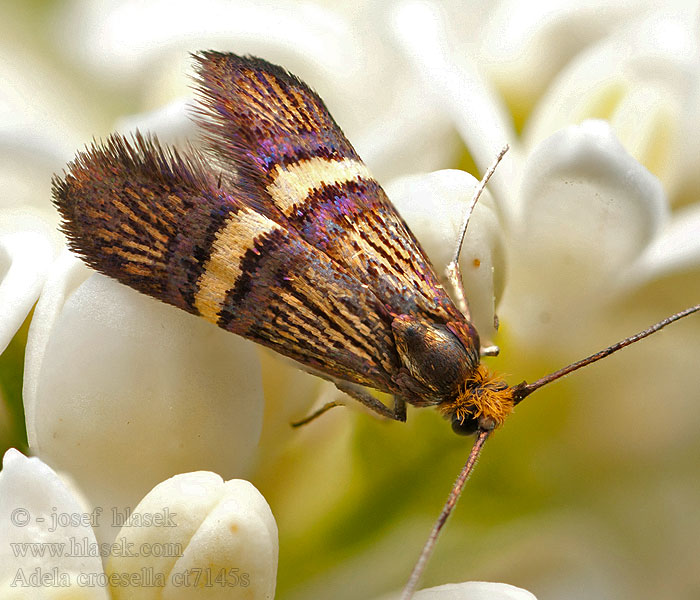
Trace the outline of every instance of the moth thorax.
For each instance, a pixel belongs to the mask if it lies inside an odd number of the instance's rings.
[[[491,374],[485,366],[479,365],[475,371],[473,378],[467,381],[464,386],[455,397],[448,399],[439,404],[439,410],[452,421],[452,427],[455,432],[462,435],[469,435],[479,430],[491,430],[501,425],[513,410],[514,404],[513,390],[503,379],[498,376]]]
[[[408,315],[402,315],[394,319],[392,326],[397,349],[403,364],[412,377],[436,397],[446,397],[451,396],[462,387],[464,383],[472,378],[479,364],[479,340],[477,332],[466,323],[460,330],[446,325],[433,323]]]

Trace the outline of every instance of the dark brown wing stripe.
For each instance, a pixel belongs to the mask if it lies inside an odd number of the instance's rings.
[[[391,326],[391,318],[382,305],[362,284],[340,269],[325,255],[307,244],[293,233],[280,227],[255,238],[256,251],[246,253],[236,270],[239,276],[226,278],[227,284],[232,281],[222,302],[217,321],[221,327],[248,337],[265,335],[259,341],[294,359],[302,348],[307,359],[314,358],[314,366],[328,372],[323,363],[332,366],[335,373],[341,368],[363,374],[363,381],[384,382],[383,389],[389,389],[389,375],[398,365]],[[284,340],[274,332],[278,330],[286,332]]]
[[[64,220],[63,227],[72,250],[81,255],[90,266],[158,299],[195,313],[194,299],[198,289],[197,281],[205,269],[213,237],[216,232],[238,205],[235,199],[217,188],[217,181],[196,155],[186,156],[162,148],[154,141],[136,135],[133,145],[120,136],[112,136],[104,144],[96,145],[76,158],[64,179],[56,178],[53,183],[54,201]]]

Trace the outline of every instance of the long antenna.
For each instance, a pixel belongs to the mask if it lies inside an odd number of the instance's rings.
[[[440,532],[458,501],[464,486],[474,467],[478,457],[491,431],[481,430],[478,435],[465,464],[454,485],[439,517],[434,526],[411,573],[407,583],[402,592],[401,600],[410,600],[415,592],[423,572],[437,541]]]
[[[427,540],[404,588],[400,600],[410,600],[415,592],[426,565],[433,551],[440,533],[460,497],[462,490],[476,463],[478,457],[491,431],[481,430],[471,450],[465,465],[459,475],[445,504]],[[700,311],[700,303],[674,314],[653,325],[598,352],[543,377],[529,384],[525,382],[513,387],[514,397],[514,403],[517,404],[534,391],[570,373],[604,358],[617,351],[649,336],[670,324],[692,314]]]
[[[462,225],[453,257],[446,269],[446,274],[452,285],[454,290],[459,308],[465,316],[470,317],[468,305],[462,283],[461,273],[459,265],[459,260],[468,225],[474,209],[488,182],[506,153],[509,149],[509,145],[507,144],[501,149],[494,162],[485,173],[475,190],[468,208]]]
[[[674,314],[638,333],[622,340],[598,352],[547,375],[529,384],[524,383],[515,387],[514,403],[517,404],[537,389],[583,367],[598,361],[621,349],[645,338],[670,324],[694,313],[700,311],[700,304],[696,305]]]

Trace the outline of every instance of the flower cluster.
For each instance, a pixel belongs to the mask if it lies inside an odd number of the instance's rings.
[[[442,274],[449,260],[475,180],[507,142],[512,146],[475,209],[460,260],[473,320],[483,340],[498,343],[506,355],[494,368],[531,379],[604,346],[696,301],[700,292],[700,46],[697,5],[661,9],[646,0],[541,3],[402,1],[329,7],[323,2],[149,2],[106,1],[56,3],[39,14],[17,5],[0,18],[0,269],[0,351],[26,340],[23,370],[0,367],[0,398],[10,408],[21,380],[25,423],[9,408],[0,415],[1,447],[21,446],[25,431],[30,458],[9,449],[0,476],[0,590],[7,599],[42,589],[42,598],[273,597],[276,589],[290,597],[368,598],[399,587],[467,450],[438,419],[411,413],[405,429],[334,413],[296,433],[287,424],[335,395],[333,388],[231,334],[92,272],[66,250],[50,200],[50,181],[82,145],[111,131],[151,131],[167,142],[197,144],[197,133],[188,116],[190,52],[208,48],[260,55],[291,70],[316,88]],[[579,403],[541,403],[495,440],[489,480],[475,477],[469,517],[456,516],[439,560],[427,573],[430,582],[473,577],[507,578],[546,597],[591,587],[589,595],[686,595],[697,576],[693,565],[673,557],[698,555],[696,511],[697,444],[700,328],[695,320],[559,388]],[[505,584],[463,583],[423,590],[415,598],[523,599],[533,595]],[[651,549],[645,539],[650,519],[659,537]],[[82,550],[70,553],[61,543],[76,543]],[[640,574],[651,583],[640,591]]]

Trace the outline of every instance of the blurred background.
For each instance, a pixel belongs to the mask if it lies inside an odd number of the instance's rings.
[[[591,117],[608,119],[626,150],[660,180],[671,220],[677,217],[699,240],[700,154],[698,145],[700,14],[696,3],[606,2],[353,2],[140,2],[0,1],[0,208],[27,210],[52,225],[59,221],[50,204],[50,179],[87,143],[113,131],[152,130],[168,141],[184,141],[195,134],[184,107],[191,93],[189,52],[211,48],[259,55],[298,74],[320,93],[350,140],[383,184],[399,176],[460,167],[478,177],[490,157],[468,129],[477,109],[448,103],[449,76],[475,71],[507,127],[493,135],[525,155],[551,132]],[[502,581],[528,589],[541,600],[599,598],[698,598],[700,587],[700,320],[696,316],[528,398],[489,443],[426,571],[424,586],[467,580]],[[401,587],[469,451],[471,440],[456,437],[434,410],[410,410],[407,425],[380,422],[356,407],[336,409],[298,432],[287,425],[307,412],[314,399],[333,397],[332,389],[261,350],[266,401],[264,428],[255,470],[247,476],[267,498],[280,530],[278,599],[373,598]],[[682,258],[601,300],[599,286],[583,287],[574,302],[558,300],[557,280],[541,285],[545,264],[529,270],[507,252],[497,342],[502,356],[486,360],[513,383],[536,378],[625,337],[700,300],[700,254],[689,248]],[[0,446],[27,450],[21,403],[23,359],[29,318],[0,357]],[[443,61],[429,53],[436,43]]]

